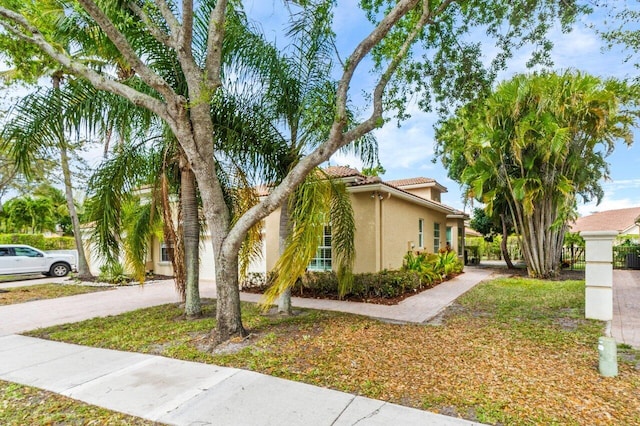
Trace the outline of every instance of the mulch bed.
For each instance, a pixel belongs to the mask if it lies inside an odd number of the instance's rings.
[[[353,302],[367,303],[385,305],[396,305],[403,300],[409,297],[413,296],[436,286],[453,278],[455,276],[452,276],[446,280],[435,282],[430,286],[425,286],[424,288],[413,290],[392,298],[388,297],[365,297],[357,295],[348,295],[342,298],[339,297],[337,293],[327,293],[313,289],[303,288],[296,286],[292,288],[292,296],[305,298],[316,299],[339,300]],[[243,288],[241,291],[248,293],[261,294],[266,290],[263,288],[251,287],[249,288]]]
[[[408,292],[393,298],[381,297],[365,297],[354,295],[348,295],[341,299],[337,293],[328,293],[317,291],[313,289],[304,289],[299,286],[292,287],[292,296],[305,298],[316,299],[338,300],[385,305],[395,305],[407,298],[439,285],[446,281],[435,282],[432,286]],[[526,277],[528,276],[527,270],[522,268],[508,269],[506,267],[484,266],[482,264],[476,267],[493,270],[495,274]],[[580,280],[584,279],[585,271],[562,270],[558,277],[554,279],[559,281],[566,280]],[[265,290],[264,288],[252,287],[242,288],[242,292],[257,294],[262,294]]]

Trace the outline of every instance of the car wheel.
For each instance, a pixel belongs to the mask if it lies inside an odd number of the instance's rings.
[[[56,263],[51,266],[49,273],[51,276],[58,277],[62,277],[66,276],[69,272],[70,270],[69,266],[63,263]]]

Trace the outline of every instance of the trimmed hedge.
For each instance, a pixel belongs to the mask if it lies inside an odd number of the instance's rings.
[[[422,275],[414,271],[384,271],[377,273],[368,273],[354,274],[354,280],[352,291],[346,294],[344,298],[394,298],[407,293],[433,287],[437,282],[428,282],[422,279]],[[310,294],[338,297],[338,284],[335,272],[329,272],[308,272],[299,279],[292,290],[296,294],[312,293]],[[265,291],[268,285],[263,274],[252,274],[241,286],[241,290],[258,289]]]
[[[45,237],[41,234],[0,234],[0,244],[23,244],[32,246],[41,250],[72,250],[76,248],[74,237]]]

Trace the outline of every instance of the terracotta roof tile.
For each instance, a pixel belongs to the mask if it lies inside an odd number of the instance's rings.
[[[323,170],[330,176],[335,178],[340,177],[363,176],[358,170],[345,166],[329,166]]]
[[[435,183],[435,179],[422,177],[416,177],[412,178],[402,179],[389,181],[385,182],[393,186],[398,187],[414,185],[420,184]]]
[[[629,208],[605,211],[599,212],[586,216],[578,218],[570,227],[571,232],[593,231],[610,230],[621,232],[633,226],[640,217],[640,207]]]

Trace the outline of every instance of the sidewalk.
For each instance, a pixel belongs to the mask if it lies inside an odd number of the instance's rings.
[[[120,287],[114,290],[0,307],[0,379],[42,388],[96,405],[155,421],[175,425],[209,424],[224,425],[385,425],[393,424],[414,425],[471,425],[476,423],[305,384],[281,379],[249,371],[170,359],[157,356],[93,348],[20,336],[13,334],[39,327],[76,321],[92,317],[111,315],[147,306],[178,301],[172,281],[162,281],[139,287]],[[476,284],[490,275],[490,271],[468,268],[466,273],[455,279],[407,299],[397,306],[390,306],[312,299],[294,298],[293,306],[342,311],[396,321],[423,322],[431,318]],[[214,283],[202,282],[201,289],[202,297],[215,297]],[[242,293],[242,299],[252,301],[260,296]]]
[[[640,349],[640,271],[630,270],[614,270],[613,275],[613,319],[611,323],[611,332],[616,341],[620,343],[625,343],[637,349]]]

